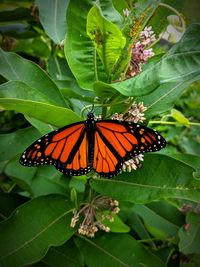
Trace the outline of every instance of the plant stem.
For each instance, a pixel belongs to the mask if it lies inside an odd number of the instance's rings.
[[[149,124],[157,124],[172,125],[180,125],[185,126],[185,125],[179,122],[174,122],[160,121],[149,121]],[[190,121],[188,125],[191,126],[199,126],[200,128],[200,123],[191,122]]]
[[[98,77],[97,66],[97,55],[96,48],[94,48],[94,68],[95,76],[95,80],[98,81]]]
[[[182,13],[179,13],[176,9],[169,5],[162,3],[160,3],[159,6],[162,6],[170,10],[176,14],[180,19],[182,25],[183,31],[184,32],[186,28],[185,22],[181,14]]]

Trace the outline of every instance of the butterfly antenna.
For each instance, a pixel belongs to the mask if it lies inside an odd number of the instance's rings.
[[[84,114],[86,110],[88,115],[88,113],[93,113],[94,109],[94,104],[90,105],[84,105],[84,106],[81,111],[81,116],[84,117]]]

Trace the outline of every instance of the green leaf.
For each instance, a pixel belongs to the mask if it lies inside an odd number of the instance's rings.
[[[48,195],[48,196],[36,198],[28,202],[21,206],[12,214],[10,218],[2,222],[0,225],[1,242],[0,247],[1,250],[0,263],[2,267],[27,265],[39,260],[45,255],[50,246],[57,246],[61,245],[69,239],[73,234],[74,230],[69,226],[70,222],[72,206],[66,199],[64,196],[54,195]]]
[[[74,80],[75,82],[75,79],[69,67],[65,58],[62,57],[65,55],[61,54],[60,56],[59,52],[61,51],[57,51],[58,55],[56,54],[52,54],[48,59],[48,72],[55,82],[56,81],[61,81],[66,80],[66,81],[70,80]],[[61,52],[64,53],[64,51]]]
[[[16,54],[11,52],[5,52],[0,48],[0,74],[8,80],[12,81],[16,80],[24,83],[28,86],[38,91],[42,94],[49,97],[47,99],[51,99],[51,103],[62,106],[67,106],[60,92],[55,84],[43,70],[39,66],[32,62],[23,58]]]
[[[200,234],[200,218],[199,214],[191,213],[189,213],[186,217],[186,224],[189,226],[185,230],[183,226],[179,231],[179,239],[180,237],[179,247],[180,251],[186,255],[195,253],[199,254]]]
[[[67,63],[65,58],[61,58],[57,56],[53,55],[49,58],[48,63],[48,70],[51,76],[54,80],[56,84],[59,88],[63,96],[69,101],[73,98],[88,101],[93,103],[93,98],[94,100],[95,95],[92,91],[81,89],[78,85]]]
[[[162,200],[160,201],[154,201],[147,204],[145,205],[149,208],[164,219],[170,222],[174,225],[178,226],[182,226],[184,222],[185,217],[184,216],[175,206],[166,200]]]
[[[24,83],[19,81],[10,81],[1,85],[0,86],[0,106],[5,109],[14,110],[25,114],[36,119],[58,126],[65,126],[67,123],[66,118],[69,118],[69,122],[70,123],[81,120],[74,112],[69,109],[58,106],[52,105],[47,105],[54,103],[49,96],[42,93],[38,90],[34,88],[30,87]],[[38,126],[39,122],[33,121]],[[47,109],[48,111],[48,117],[47,114]]]
[[[21,129],[14,132],[13,133],[3,134],[0,135],[0,152],[1,150],[0,157],[0,162],[4,161],[9,160],[13,157],[20,153],[22,153],[32,142],[40,137],[40,133],[35,129],[32,127],[28,127],[30,128]]]
[[[171,109],[174,103],[181,93],[192,83],[196,81],[200,78],[200,24],[194,24],[189,27],[180,41],[180,42],[175,45],[169,51],[161,60],[153,66],[146,69],[141,74],[134,78],[132,86],[133,90],[138,85],[141,88],[145,86],[150,86],[152,91],[153,92],[148,95],[138,98],[138,102],[143,101],[145,106],[147,106],[148,110],[148,118],[165,111]]]
[[[192,200],[197,202],[200,201],[200,182],[192,177],[194,169],[187,165],[179,161],[165,155],[153,153],[145,155],[145,159],[142,168],[130,173],[123,173],[117,176],[113,179],[96,178],[91,181],[91,186],[99,193],[103,195],[110,196],[115,199],[123,201],[129,201],[135,203],[146,203],[164,198],[176,198]]]
[[[93,90],[93,83],[98,79],[95,75],[94,57],[94,53],[95,49],[91,41],[86,32],[86,25],[87,15],[92,6],[92,0],[74,0],[70,1],[67,12],[67,37],[65,40],[65,44],[64,49],[66,58],[70,68],[74,75],[80,87],[89,90]],[[106,78],[105,71],[104,73],[102,64],[98,61],[97,63],[98,75],[99,80],[105,80]]]
[[[64,40],[66,31],[66,13],[69,2],[69,0],[58,0],[60,1],[50,0],[44,1],[40,0],[36,0],[36,5],[38,6],[39,12],[40,21],[45,31],[52,40],[57,44],[59,44]]]
[[[93,6],[89,12],[87,18],[87,33],[93,42],[97,50],[97,52],[101,60],[104,67],[105,71],[107,74],[109,76],[113,70],[115,63],[117,62],[126,43],[126,40],[119,28],[114,24],[103,17],[98,7],[97,6]]]
[[[5,220],[11,213],[14,210],[19,206],[26,202],[29,199],[25,197],[17,194],[7,193],[1,193],[0,196],[0,214],[1,220],[3,219]]]
[[[200,170],[200,156],[189,154],[174,154],[170,155],[170,156],[178,160],[183,162],[188,165],[192,167],[197,171]]]
[[[84,265],[83,262],[83,257],[72,239],[71,239],[63,245],[58,247],[51,247],[48,252],[47,255],[41,260],[44,262],[49,266],[54,267],[61,267],[66,266],[66,262],[67,263],[67,267],[80,267]]]
[[[20,99],[8,98],[4,98],[0,99],[0,107],[7,110],[14,110],[34,118],[55,126],[60,127],[64,126],[71,123],[80,121],[81,120],[79,116],[71,110],[69,109],[58,106],[48,104],[34,101]]]
[[[130,236],[126,234],[109,234],[93,239],[89,239],[81,237],[78,239],[76,239],[76,243],[82,252],[84,256],[86,265],[89,267],[102,267],[100,266],[112,267],[133,266],[133,262],[135,267],[147,266],[150,267],[164,267],[164,263],[158,258],[147,250],[134,239]]]
[[[7,98],[22,99],[26,100],[30,100],[40,102],[49,103],[54,104],[55,103],[48,95],[41,92],[37,89],[29,86],[25,83],[20,81],[9,81],[0,85],[0,99]]]
[[[106,0],[102,0],[98,2],[98,4],[96,3],[100,8],[103,15],[107,20],[112,22],[120,27],[120,28],[123,27],[123,22],[124,22],[123,18],[117,10],[117,7],[114,6],[114,1]],[[120,6],[121,3],[118,2],[118,6]],[[122,2],[121,0],[120,2]]]
[[[87,176],[83,176],[84,178],[85,179],[80,179],[76,177],[72,177],[70,180],[69,185],[70,188],[74,189],[78,192],[83,193],[85,191],[85,187]]]
[[[128,233],[130,231],[130,227],[123,222],[120,218],[120,217],[115,214],[116,215],[112,215],[112,216],[114,220],[115,221],[111,222],[107,219],[106,218],[103,222],[103,224],[106,226],[110,228],[110,232],[117,233]]]
[[[30,196],[35,197],[48,194],[55,193],[59,194],[66,195],[69,181],[68,177],[64,176],[52,166],[43,166],[38,168],[34,167],[28,167],[22,166],[19,162],[19,156],[11,160],[6,166],[3,172],[14,181],[19,187],[28,192],[29,192]]]
[[[114,88],[112,84],[104,83],[106,82],[96,81],[98,82],[94,82],[94,90],[97,96],[102,100],[108,97],[110,97],[110,98],[114,95],[119,94],[119,92]]]
[[[11,50],[14,52],[22,52],[35,57],[40,58],[47,58],[49,57],[51,52],[49,44],[43,38],[39,37],[36,38],[17,39],[14,48]]]
[[[30,193],[31,196],[33,196],[32,187],[31,189],[32,180],[35,174],[37,169],[33,167],[34,168],[24,168],[19,162],[19,157],[12,159],[6,166],[4,170],[4,173],[9,177],[21,188],[26,191]],[[21,153],[23,152],[22,150]]]
[[[151,237],[143,223],[142,220],[136,213],[130,212],[130,214],[128,218],[127,219],[127,223],[137,234],[140,238],[141,239],[145,240],[149,240],[149,244],[153,247],[156,247],[154,243],[153,244],[153,239],[151,242]]]
[[[112,2],[114,6],[122,16],[123,14],[123,10],[127,9],[125,8],[129,9],[129,7],[127,1],[125,0],[117,1],[119,0],[113,0]]]
[[[31,185],[32,190],[34,198],[35,197],[45,195],[53,193],[64,195],[66,195],[68,192],[69,177],[64,176],[52,166],[42,166],[37,169],[37,174],[33,177]]]
[[[173,108],[171,111],[171,116],[177,121],[187,127],[189,127],[189,120],[179,111]]]
[[[41,0],[36,0],[36,4],[38,7],[39,11],[40,21],[48,36],[57,44],[59,44],[64,40],[66,31],[66,15],[67,9],[69,2],[69,0],[61,0],[57,1],[51,0],[45,1],[45,2]]]
[[[146,227],[150,233],[152,235],[160,240],[162,240],[164,241],[169,238],[174,238],[175,234],[176,235],[179,228],[179,227],[168,220],[167,220],[158,214],[148,206],[136,204],[133,208],[133,211],[141,217]]]
[[[25,115],[26,120],[29,121],[30,124],[34,127],[43,135],[44,135],[54,130],[54,127],[53,127],[49,124],[43,122],[32,117],[27,116]]]

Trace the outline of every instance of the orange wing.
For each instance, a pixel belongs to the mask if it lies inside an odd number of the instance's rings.
[[[150,152],[157,151],[165,147],[166,143],[165,139],[157,132],[149,128],[131,122],[111,120],[104,120],[96,122],[95,135],[94,152],[93,169],[102,176],[111,177],[119,173],[121,170],[123,162],[130,159],[139,154],[145,152]]]
[[[26,151],[25,150],[20,159],[20,164],[27,166],[37,166],[45,164],[53,165],[60,171],[66,174],[71,175],[81,175],[87,173],[91,170],[90,165],[88,161],[88,141],[87,134],[84,122],[79,122],[59,129],[52,132],[42,137],[28,147]]]

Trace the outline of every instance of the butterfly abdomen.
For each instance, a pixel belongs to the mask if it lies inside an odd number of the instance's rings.
[[[88,116],[86,121],[85,122],[86,131],[87,135],[88,145],[89,156],[88,158],[90,167],[91,166],[92,166],[94,155],[94,135],[95,131],[94,130],[95,126],[95,122],[93,114],[90,116]]]

